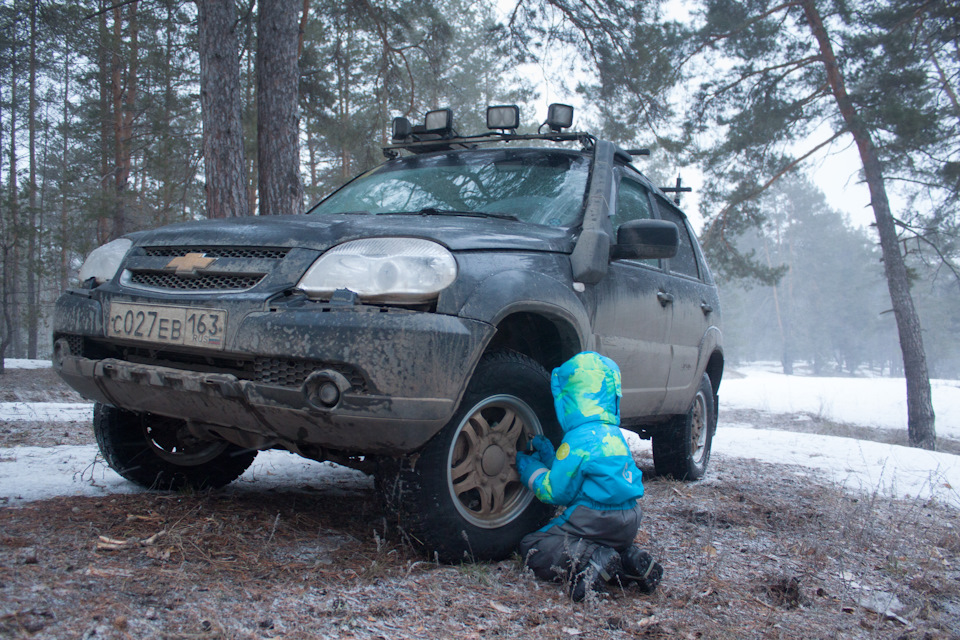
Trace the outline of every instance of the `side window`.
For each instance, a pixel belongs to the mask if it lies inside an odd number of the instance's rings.
[[[674,222],[679,228],[679,245],[677,254],[669,260],[669,267],[671,272],[693,277],[699,279],[699,273],[697,261],[688,227],[683,218],[675,208],[658,196],[657,203],[662,219]]]
[[[615,235],[620,225],[626,222],[634,220],[649,219],[654,217],[648,190],[640,184],[625,178],[619,182],[617,205],[612,221]],[[644,259],[639,262],[651,267],[660,268],[660,261],[656,259]]]
[[[615,233],[620,225],[627,221],[652,218],[653,216],[647,190],[640,184],[627,179],[622,179],[619,184],[616,210],[612,222]]]

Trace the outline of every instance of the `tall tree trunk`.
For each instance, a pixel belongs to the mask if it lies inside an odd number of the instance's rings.
[[[11,225],[0,209],[0,374],[5,373],[5,354],[10,345],[14,330],[11,316],[10,303],[10,251],[13,245],[11,244],[14,239],[9,231]],[[2,149],[2,136],[3,128],[0,126],[0,149]]]
[[[111,240],[125,234],[128,229],[128,196],[127,189],[132,166],[131,146],[133,123],[137,98],[138,62],[139,53],[138,44],[139,29],[138,10],[138,2],[134,1],[127,6],[128,13],[129,37],[128,59],[125,66],[121,56],[121,44],[123,37],[123,5],[114,5],[113,12],[114,49],[112,58],[111,79],[114,138],[114,160],[115,158],[113,228],[110,235]]]
[[[258,155],[253,147],[250,152],[246,154],[246,175],[247,197],[249,209],[247,215],[255,215],[259,205],[257,194],[258,168]],[[254,130],[256,125],[255,92],[255,82],[254,55],[248,55],[246,70],[247,81],[245,85],[245,99],[244,104],[248,105],[247,117],[253,121]],[[247,139],[255,141],[255,137],[251,131]]]
[[[97,244],[103,244],[110,240],[109,212],[113,198],[113,185],[110,178],[113,174],[113,135],[111,97],[111,52],[119,43],[113,43],[108,26],[107,17],[108,12],[106,0],[98,0],[98,29],[99,41],[97,49],[98,59],[98,77],[100,120],[100,197],[97,219]]]
[[[61,157],[61,204],[59,226],[59,288],[62,292],[68,287],[69,260],[67,245],[69,212],[68,185],[66,178],[68,170],[69,132],[70,51],[66,50],[64,56],[63,110],[62,116],[63,127]]]
[[[37,81],[36,67],[37,13],[38,0],[30,0],[30,21],[29,48],[28,135],[28,156],[29,169],[27,226],[24,233],[27,245],[26,286],[27,358],[37,359],[38,339],[38,324],[40,309],[38,279],[39,268],[37,251],[38,239],[37,215],[38,211],[36,171],[37,162],[36,155],[37,101],[36,97]]]
[[[240,70],[238,53],[237,18],[234,3],[220,0],[197,0],[199,36],[201,101],[203,128],[203,145],[207,217],[220,218],[248,215],[250,209],[246,189],[240,92]]]
[[[299,66],[297,57],[299,18],[298,8],[295,3],[283,0],[261,0],[259,4],[257,45],[257,95],[258,117],[257,133],[259,168],[259,215],[299,214],[303,212],[303,188],[300,176],[298,105]]]
[[[21,344],[21,315],[19,286],[20,270],[20,248],[22,236],[22,226],[20,215],[17,152],[16,137],[18,98],[18,70],[16,48],[12,49],[10,71],[10,136],[9,159],[9,184],[10,218],[9,235],[3,238],[3,242],[8,251],[4,262],[7,279],[8,313],[8,343],[12,349],[13,357],[22,357]]]
[[[801,0],[801,4],[812,32],[818,43],[830,86],[843,118],[857,145],[870,195],[880,240],[886,278],[898,329],[907,388],[908,420],[908,435],[911,446],[934,450],[936,446],[935,420],[929,376],[919,318],[911,296],[906,267],[900,250],[895,223],[886,194],[882,168],[871,134],[849,96],[828,34],[813,0]]]

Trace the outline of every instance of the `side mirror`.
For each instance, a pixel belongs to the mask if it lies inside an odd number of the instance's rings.
[[[618,228],[616,245],[611,247],[611,259],[656,259],[671,258],[677,254],[679,243],[679,229],[673,222],[653,219],[644,219],[626,222]]]

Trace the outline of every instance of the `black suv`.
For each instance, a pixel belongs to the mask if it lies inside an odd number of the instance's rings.
[[[423,126],[396,118],[388,162],[352,180],[301,216],[204,220],[131,234],[94,250],[80,270],[81,287],[64,292],[56,304],[53,365],[71,386],[96,402],[93,427],[104,459],[122,476],[141,485],[163,489],[221,487],[240,476],[261,449],[284,449],[315,460],[329,460],[370,472],[403,532],[443,559],[504,557],[550,513],[520,484],[513,457],[535,433],[559,439],[547,372],[580,351],[595,350],[617,361],[623,374],[622,426],[652,440],[656,472],[684,479],[700,478],[709,461],[723,361],[717,289],[685,216],[631,164],[632,152],[584,133],[567,132],[573,109],[554,104],[540,134],[516,134],[519,111],[514,106],[488,108],[489,133],[464,137],[453,131],[449,110],[430,112]]]

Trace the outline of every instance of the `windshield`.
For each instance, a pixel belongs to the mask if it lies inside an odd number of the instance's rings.
[[[385,164],[353,180],[315,207],[311,213],[317,215],[344,213],[451,215],[487,215],[512,218],[526,222],[554,226],[568,226],[578,221],[583,205],[589,172],[589,159],[577,153],[537,149],[501,150],[475,150],[405,157]]]

